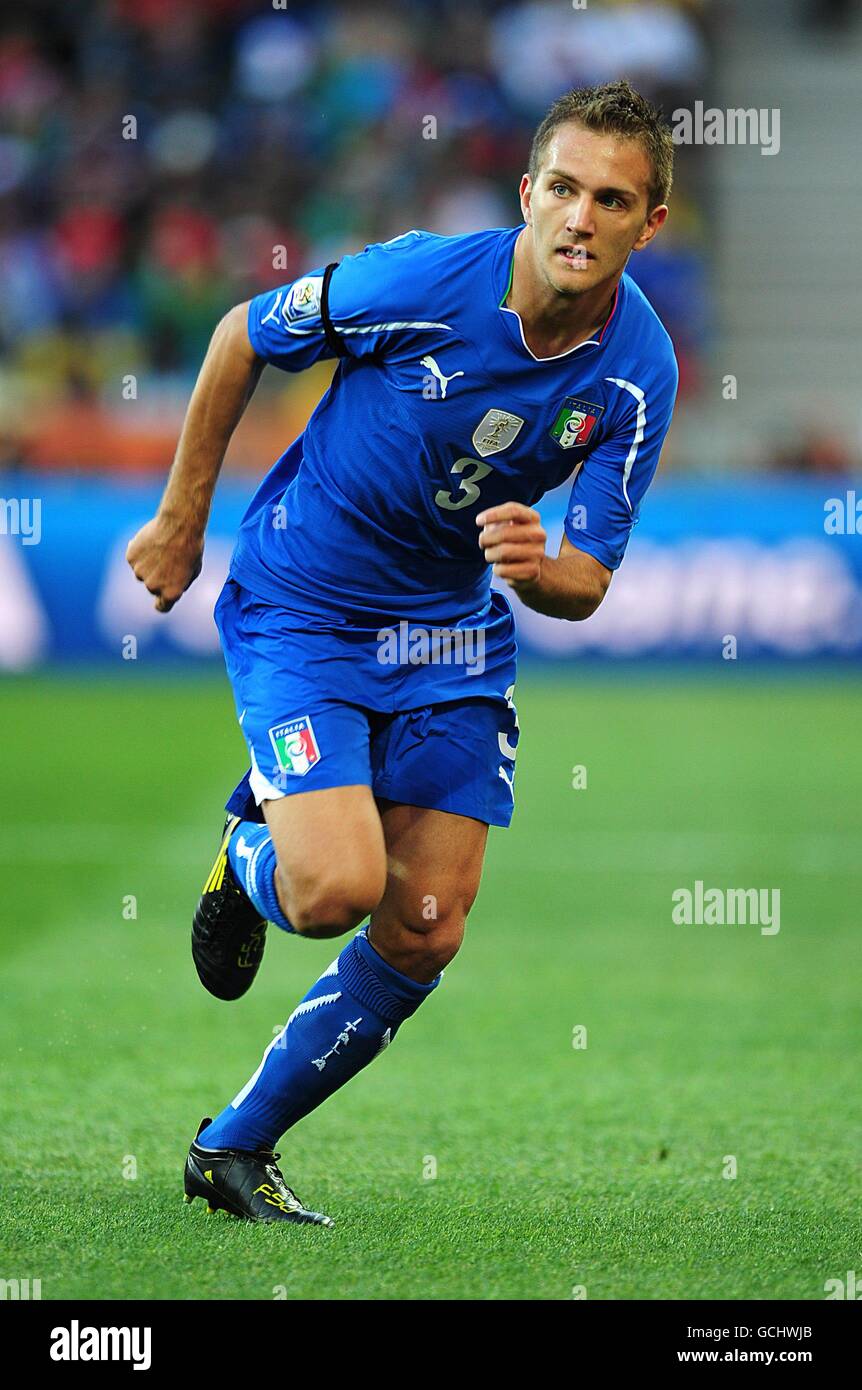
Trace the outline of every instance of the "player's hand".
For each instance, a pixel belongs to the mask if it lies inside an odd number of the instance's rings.
[[[487,561],[492,564],[494,575],[506,581],[514,590],[524,584],[533,584],[539,579],[545,555],[547,536],[537,512],[521,503],[509,502],[484,510],[476,516],[476,523],[480,527],[479,542]]]
[[[155,609],[160,612],[168,612],[199,575],[201,570],[204,545],[203,536],[177,518],[159,513],[139,530],[127,547],[126,558],[136,577],[155,597]]]

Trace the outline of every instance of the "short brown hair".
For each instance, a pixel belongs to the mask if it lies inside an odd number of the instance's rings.
[[[552,134],[560,126],[569,122],[577,122],[586,129],[597,133],[612,134],[638,141],[651,161],[653,175],[648,191],[650,209],[666,202],[672,186],[674,147],[671,132],[660,110],[631,87],[626,79],[599,86],[574,89],[562,95],[553,103],[534,135],[530,155],[528,170],[531,180],[535,183]]]

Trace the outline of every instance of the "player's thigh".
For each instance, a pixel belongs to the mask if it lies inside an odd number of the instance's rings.
[[[279,897],[290,920],[301,929],[305,925],[347,929],[369,914],[383,896],[386,880],[386,852],[381,818],[371,789],[365,785],[350,785],[296,793],[261,803],[276,852]]]
[[[249,750],[251,767],[228,801],[228,808],[243,818],[256,818],[261,809],[271,830],[277,855],[276,886],[281,907],[296,929],[327,928],[327,936],[345,930],[369,913],[385,887],[385,851],[382,831],[371,788],[369,715],[362,706],[345,697],[343,655],[331,634],[298,630],[293,615],[229,580],[216,607],[217,619],[241,728]]]
[[[410,977],[431,979],[451,960],[461,944],[466,919],[479,890],[488,826],[475,818],[438,810],[382,801],[380,805],[387,860],[386,889],[380,902],[372,914],[369,938],[387,961]]]

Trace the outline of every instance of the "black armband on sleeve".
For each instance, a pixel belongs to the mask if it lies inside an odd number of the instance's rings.
[[[334,327],[329,310],[329,288],[332,275],[341,262],[334,262],[327,265],[324,272],[320,298],[320,315],[327,345],[338,358],[343,358],[348,355],[344,344]]]

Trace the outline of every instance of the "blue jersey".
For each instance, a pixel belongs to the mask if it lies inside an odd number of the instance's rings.
[[[251,593],[335,627],[357,623],[367,628],[402,619],[453,627],[492,616],[491,571],[479,546],[475,517],[485,508],[512,500],[530,504],[574,475],[565,526],[570,541],[612,570],[619,565],[659,458],[677,390],[677,366],[669,337],[639,288],[624,274],[609,318],[599,336],[553,358],[537,359],[525,344],[519,315],[503,306],[510,285],[518,227],[450,237],[414,231],[344,259],[330,277],[329,317],[343,353],[331,385],[301,435],[278,460],[253,498],[242,523],[231,565],[232,576]],[[258,357],[284,370],[298,371],[333,355],[321,316],[322,269],[250,301],[249,338]]]

